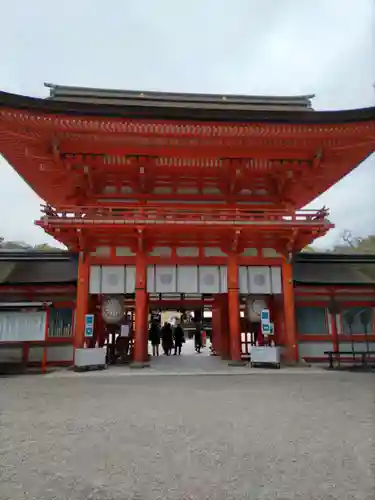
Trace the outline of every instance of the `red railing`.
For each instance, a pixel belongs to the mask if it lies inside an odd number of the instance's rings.
[[[319,210],[299,210],[295,212],[269,209],[265,211],[253,210],[247,208],[195,207],[187,208],[163,206],[133,206],[124,207],[109,207],[87,206],[77,207],[73,206],[67,207],[61,207],[57,210],[49,206],[42,206],[43,217],[40,224],[52,222],[60,224],[134,224],[138,225],[149,224],[197,224],[201,225],[208,224],[222,225],[235,224],[262,224],[325,225],[329,225],[327,208],[323,208]]]

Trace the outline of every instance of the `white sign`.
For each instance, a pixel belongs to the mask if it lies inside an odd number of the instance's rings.
[[[29,311],[25,312],[13,311],[0,311],[0,342],[14,342],[37,341],[44,341],[46,333],[46,311]]]
[[[125,325],[121,325],[121,337],[129,337],[130,332],[130,328],[128,324],[123,324]]]

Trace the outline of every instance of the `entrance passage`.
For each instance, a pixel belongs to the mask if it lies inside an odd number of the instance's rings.
[[[181,301],[181,303],[176,309],[159,307],[150,309],[149,322],[149,344],[148,352],[152,364],[161,357],[166,358],[176,358],[175,363],[179,363],[182,358],[194,356],[197,357],[213,353],[212,344],[212,314],[210,306],[200,307],[192,311],[192,307],[186,309],[186,301]],[[181,307],[182,303],[185,303],[185,307]]]
[[[210,356],[210,343],[208,342],[207,346],[201,350],[200,354],[197,354],[195,350],[194,339],[187,338],[182,350],[182,356],[167,356],[161,355],[158,357],[153,357],[151,360],[151,369],[156,371],[170,374],[195,373],[213,373],[222,371],[227,369],[228,364],[218,356]]]

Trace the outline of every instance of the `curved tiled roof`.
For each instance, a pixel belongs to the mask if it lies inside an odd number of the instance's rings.
[[[254,104],[232,101],[206,101],[202,100],[198,102],[161,99],[150,99],[142,97],[122,99],[123,104],[115,103],[109,104],[100,99],[94,104],[84,99],[79,102],[68,100],[45,99],[29,97],[4,92],[0,92],[0,107],[39,112],[49,114],[62,114],[74,116],[78,115],[82,116],[142,118],[169,120],[182,120],[234,122],[244,121],[251,122],[290,123],[302,124],[345,123],[375,120],[375,107],[360,109],[340,111],[312,111],[307,108],[303,110],[293,110],[293,105],[284,111],[278,102],[277,110],[268,108],[264,109],[254,109]]]

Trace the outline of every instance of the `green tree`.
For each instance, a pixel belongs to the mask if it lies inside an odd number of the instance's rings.
[[[346,230],[341,233],[340,238],[340,243],[335,246],[332,251],[333,253],[352,254],[375,254],[375,235],[370,235],[364,238],[354,237],[350,230]]]
[[[302,252],[307,253],[314,253],[317,251],[310,245],[306,246],[306,247],[302,249]]]
[[[56,251],[60,250],[56,247],[50,245],[46,243],[41,244],[35,245],[33,249],[37,251]]]

